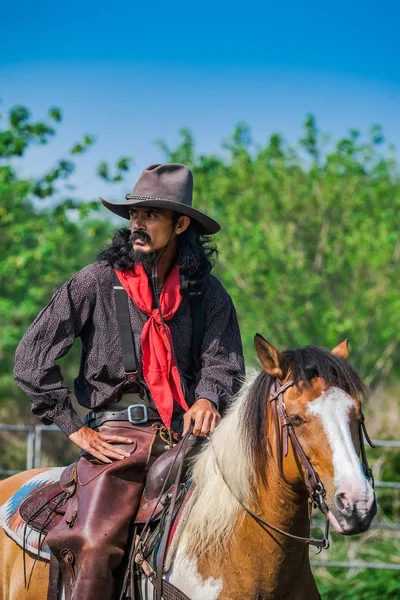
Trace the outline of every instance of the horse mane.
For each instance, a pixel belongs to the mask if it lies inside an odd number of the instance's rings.
[[[260,481],[265,483],[266,466],[269,454],[267,433],[268,405],[267,400],[274,378],[266,372],[253,371],[246,378],[240,391],[233,400],[230,407],[213,434],[193,461],[192,472],[192,480],[196,489],[188,522],[182,534],[182,542],[188,555],[197,556],[211,548],[222,549],[229,541],[240,516],[245,517],[236,498],[250,506],[257,498]],[[363,399],[366,395],[366,389],[358,372],[347,360],[340,358],[323,348],[315,346],[308,346],[302,349],[288,350],[283,353],[289,365],[291,379],[302,389],[307,388],[315,377],[323,378],[329,386],[338,387],[353,397]]]

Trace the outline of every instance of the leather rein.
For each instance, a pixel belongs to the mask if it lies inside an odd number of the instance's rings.
[[[330,545],[329,537],[329,519],[328,515],[329,509],[325,501],[326,492],[322,482],[314,468],[308,459],[296,435],[294,428],[286,411],[283,395],[286,390],[296,384],[292,379],[282,385],[276,378],[272,384],[268,400],[271,405],[276,436],[276,451],[279,471],[282,479],[286,482],[283,471],[283,457],[288,455],[288,444],[289,438],[296,458],[299,460],[306,474],[305,482],[309,492],[309,501],[314,508],[319,508],[325,518],[325,530],[323,539],[296,536],[284,531],[270,523],[254,512],[239,499],[233,493],[220,468],[214,451],[217,466],[223,481],[242,508],[261,526],[308,545],[321,549],[328,549]],[[375,447],[368,435],[365,425],[364,415],[362,413],[358,431],[360,444],[361,466],[365,477],[374,485],[373,475],[368,463],[365,449],[364,436],[370,446]]]

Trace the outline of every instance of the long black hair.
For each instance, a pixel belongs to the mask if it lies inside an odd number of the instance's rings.
[[[197,295],[201,290],[204,280],[214,266],[214,257],[217,257],[217,249],[211,238],[200,233],[197,223],[192,221],[187,229],[177,237],[178,249],[177,261],[180,267],[181,281],[181,295]],[[114,267],[122,271],[131,269],[135,262],[135,256],[130,239],[131,231],[127,228],[121,228],[115,232],[110,245],[99,253],[97,257],[97,261],[106,261]]]

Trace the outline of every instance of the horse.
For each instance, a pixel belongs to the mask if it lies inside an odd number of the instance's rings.
[[[365,387],[360,376],[347,360],[348,346],[346,340],[331,351],[314,346],[280,352],[258,333],[255,338],[255,347],[263,369],[248,376],[236,398],[193,462],[191,474],[194,490],[187,506],[189,513],[182,527],[171,565],[163,578],[193,600],[316,600],[320,598],[310,565],[309,546],[328,547],[327,534],[321,540],[310,538],[310,509],[312,503],[316,504],[336,531],[345,536],[367,531],[376,512],[376,502],[365,454],[363,437],[364,425],[361,403],[365,396]],[[27,569],[30,579],[28,589],[24,589],[22,574],[22,550],[0,530],[0,600],[38,600],[46,597],[49,569],[45,561],[28,557]],[[31,471],[10,478],[0,483],[0,504],[16,490],[33,475]],[[143,598],[152,598],[153,584],[143,575],[141,587]]]

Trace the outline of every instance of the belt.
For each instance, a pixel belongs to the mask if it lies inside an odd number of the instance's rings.
[[[92,410],[84,417],[84,424],[91,428],[99,427],[104,423],[108,421],[127,421],[134,425],[138,425],[146,423],[149,421],[161,421],[161,417],[157,411],[151,407],[144,404],[133,404],[124,409],[118,409],[112,410],[102,409]]]

